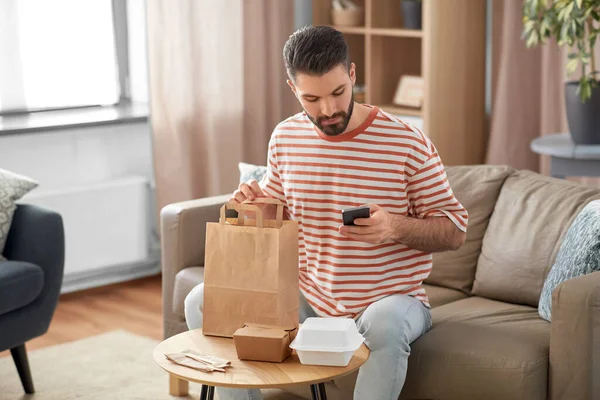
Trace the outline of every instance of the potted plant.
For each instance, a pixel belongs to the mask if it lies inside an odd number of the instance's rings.
[[[418,30],[422,29],[422,0],[401,0],[401,7],[402,11],[403,23],[404,28],[409,29],[413,29]]]
[[[600,0],[524,0],[523,7],[523,36],[528,47],[546,43],[547,39],[554,36],[559,46],[568,46],[569,52],[566,68],[568,75],[572,75],[577,69],[581,68],[581,76],[578,81],[569,81],[565,83],[565,97],[568,125],[573,142],[577,144],[600,144],[600,86],[598,80],[600,76],[594,55],[594,50],[600,29]]]

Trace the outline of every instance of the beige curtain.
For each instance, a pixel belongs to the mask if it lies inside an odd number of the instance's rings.
[[[511,0],[493,0],[492,75],[492,114],[489,144],[486,161],[490,164],[506,164],[518,168],[549,173],[549,163],[546,156],[540,157],[530,150],[530,141],[541,135],[568,131],[564,100],[564,84],[566,80],[578,79],[578,76],[566,77],[564,67],[567,54],[566,49],[557,47],[555,40],[544,46],[528,49],[521,37],[523,28],[522,21],[522,2]],[[582,183],[597,184],[598,180],[588,179],[581,179]],[[597,52],[600,56],[600,46],[596,46]]]
[[[239,175],[237,167],[239,161],[264,164],[270,135],[277,122],[298,111],[297,103],[286,84],[282,56],[283,45],[293,30],[293,0],[148,0],[147,5],[148,46],[151,125],[153,134],[154,162],[158,208],[173,202],[232,192],[237,186]]]
[[[510,0],[493,0],[492,79],[492,111],[491,128],[487,159],[489,164],[506,164],[521,169],[540,170],[540,159],[529,147],[530,142],[540,135],[567,131],[563,96],[564,52],[557,47],[555,43],[540,47],[527,49],[521,36],[522,30],[522,2]]]

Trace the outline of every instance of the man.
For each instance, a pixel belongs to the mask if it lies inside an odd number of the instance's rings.
[[[267,174],[260,184],[254,181],[240,185],[229,201],[237,203],[261,197],[274,197],[284,202],[287,217],[299,222],[300,321],[312,316],[341,316],[354,318],[371,352],[368,361],[360,368],[353,399],[397,400],[404,383],[411,343],[431,328],[431,319],[427,295],[421,284],[432,269],[432,252],[458,249],[464,243],[468,218],[466,210],[454,197],[435,147],[419,130],[374,107],[354,102],[352,90],[356,80],[355,64],[349,62],[347,46],[341,33],[329,27],[305,27],[294,33],[284,46],[284,60],[289,78],[288,84],[305,111],[282,122],[276,127],[269,144]],[[190,328],[201,328],[202,285],[198,285],[186,298],[186,318]],[[356,226],[342,225],[341,209],[367,204],[370,208],[370,218],[355,219]],[[259,391],[223,389],[220,393],[221,398],[261,399]],[[265,209],[265,214],[273,216],[274,210]]]

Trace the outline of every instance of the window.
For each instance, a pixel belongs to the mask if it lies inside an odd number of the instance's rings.
[[[119,101],[120,89],[112,1],[106,0],[1,0],[0,5],[0,24],[3,28],[0,38],[0,112],[114,104]]]

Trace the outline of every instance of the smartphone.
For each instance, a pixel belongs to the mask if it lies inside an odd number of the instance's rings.
[[[359,207],[350,208],[342,210],[342,217],[344,225],[355,225],[353,221],[357,218],[370,218],[370,206],[361,206]]]

